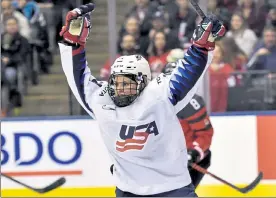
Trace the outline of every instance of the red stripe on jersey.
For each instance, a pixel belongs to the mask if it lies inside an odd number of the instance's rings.
[[[147,140],[149,134],[145,132],[135,132],[133,138],[131,139],[126,139],[126,140],[122,142],[118,141],[117,140],[116,145],[121,146],[121,147],[124,146],[129,143],[140,144],[144,144]],[[145,137],[142,139],[134,139],[134,137]]]
[[[194,120],[199,117],[205,113],[206,113],[206,108],[204,107],[191,116],[185,119],[188,121],[190,121]]]
[[[133,136],[134,137],[130,139],[126,139],[126,140],[122,142],[118,141],[116,143],[116,150],[120,152],[124,152],[128,150],[142,150],[148,138],[149,134],[150,133],[144,132],[135,132]],[[135,139],[135,138],[139,138],[140,139]]]
[[[128,145],[122,148],[120,148],[116,147],[116,150],[120,152],[124,152],[128,150],[142,150],[144,146],[145,145]]]

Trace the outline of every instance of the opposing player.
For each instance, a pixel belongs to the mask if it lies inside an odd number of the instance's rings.
[[[195,163],[206,169],[210,167],[211,161],[211,155],[210,146],[212,141],[213,131],[214,131],[203,99],[200,95],[195,94],[191,100],[177,115],[179,119],[180,123],[182,127],[186,142],[188,154],[188,164]],[[177,65],[173,62],[170,63],[170,60],[178,60],[180,55],[184,54],[183,50],[177,49],[170,54],[168,60],[169,63],[165,66],[164,72],[166,75],[170,75]],[[193,169],[189,165],[189,170],[193,185],[194,185],[196,189],[205,174],[201,173]]]
[[[135,196],[155,196],[162,197],[166,196],[179,197],[196,197],[188,170],[188,162],[187,155],[184,155],[187,151],[183,138],[182,129],[176,115],[189,102],[196,91],[197,83],[201,78],[211,62],[215,39],[224,35],[226,28],[214,17],[206,17],[195,30],[193,38],[193,44],[183,59],[177,62],[177,66],[171,75],[167,76],[162,74],[152,81],[148,62],[141,55],[124,56],[117,58],[111,68],[111,74],[108,82],[98,82],[91,74],[85,56],[85,44],[91,27],[89,13],[75,19],[80,9],[75,9],[67,14],[66,23],[61,32],[64,42],[59,44],[62,64],[69,85],[76,98],[90,116],[97,119],[104,142],[110,154],[114,167],[114,176],[116,187],[116,197]]]
[[[186,107],[177,114],[185,136],[188,152],[189,164],[196,163],[205,169],[209,168],[211,161],[211,154],[210,147],[212,140],[213,132],[213,128],[208,115],[203,98],[198,95],[194,95],[194,96]],[[201,173],[189,167],[189,170],[193,185],[194,185],[196,189],[205,174]]]

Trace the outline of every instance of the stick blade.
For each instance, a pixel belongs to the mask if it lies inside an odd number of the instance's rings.
[[[46,187],[42,189],[33,189],[37,192],[42,194],[45,193],[46,193],[59,187],[63,185],[66,181],[67,180],[63,177],[60,178],[53,183]]]
[[[246,193],[254,189],[259,183],[262,179],[263,178],[263,174],[261,171],[259,174],[253,182],[249,185],[245,187],[240,189],[240,192],[245,193]]]

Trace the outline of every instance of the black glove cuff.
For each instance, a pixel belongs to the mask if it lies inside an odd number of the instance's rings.
[[[67,40],[63,40],[59,42],[65,45],[70,46],[74,49],[72,50],[77,50],[80,46],[81,45],[77,43],[73,44],[69,42],[65,41]]]

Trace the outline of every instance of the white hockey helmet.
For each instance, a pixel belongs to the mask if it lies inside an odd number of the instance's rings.
[[[116,59],[111,67],[111,72],[110,77],[108,81],[108,92],[115,105],[122,107],[128,106],[130,104],[137,98],[146,86],[151,80],[151,72],[148,61],[143,57],[140,55],[130,55],[128,56],[122,56]],[[127,95],[122,95],[120,96],[116,94],[116,84],[115,80],[117,75],[121,75],[126,77],[129,78],[136,83],[136,92],[135,94]]]
[[[167,74],[165,75],[170,75],[173,71],[176,68],[177,64],[176,62],[180,59],[183,59],[184,58],[184,54],[185,54],[184,50],[178,48],[176,49],[171,50],[167,57],[167,62],[168,62],[163,70],[163,73]]]
[[[183,59],[184,57],[184,50],[178,48],[176,49],[172,49],[168,55],[167,57],[167,61],[168,63],[175,62],[179,59]]]
[[[127,56],[122,56],[116,59],[111,67],[111,74],[131,74],[139,76],[141,74],[147,78],[147,84],[150,80],[151,82],[151,72],[150,67],[148,62],[145,58],[140,55],[129,55]]]

